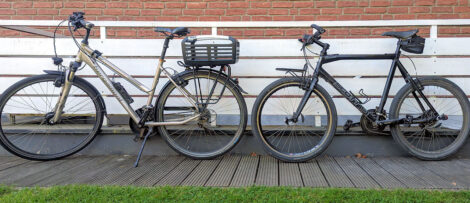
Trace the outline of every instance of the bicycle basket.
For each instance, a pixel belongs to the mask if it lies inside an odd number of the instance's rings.
[[[216,66],[229,64],[233,64],[237,62],[239,57],[239,41],[229,36],[208,36],[189,36],[182,40],[182,53],[185,64],[191,66]]]
[[[418,54],[422,54],[424,49],[425,43],[425,39],[417,35],[415,35],[406,41],[404,41],[403,40],[401,49],[407,52]]]

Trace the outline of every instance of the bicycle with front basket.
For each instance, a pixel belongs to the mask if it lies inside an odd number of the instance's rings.
[[[210,159],[226,153],[238,143],[246,127],[247,115],[246,105],[237,81],[230,77],[230,65],[238,60],[239,44],[237,40],[226,36],[193,36],[185,38],[182,42],[184,62],[177,62],[186,69],[183,72],[172,74],[173,69],[163,67],[166,52],[172,39],[185,36],[190,33],[189,29],[182,27],[173,29],[156,27],[155,31],[163,34],[165,38],[157,69],[150,89],[110,62],[97,50],[90,48],[88,39],[94,25],[84,20],[84,13],[76,12],[68,18],[68,28],[79,50],[74,61],[67,67],[61,65],[63,60],[55,55],[53,63],[59,67],[59,71],[45,71],[47,74],[26,78],[9,87],[2,95],[0,102],[0,143],[10,152],[23,158],[35,160],[50,160],[62,158],[78,152],[91,143],[101,129],[106,110],[105,103],[97,88],[75,74],[82,68],[82,63],[88,65],[130,116],[131,128],[139,134],[143,141],[135,166],[137,165],[148,137],[157,130],[171,148],[186,156],[197,159]],[[121,84],[110,79],[102,68],[102,65],[121,77],[147,95],[147,102],[143,107],[136,110],[130,105],[134,100]],[[156,88],[162,72],[167,76],[168,82],[163,86],[153,106]],[[81,43],[77,42],[73,32],[82,28],[87,31]],[[200,44],[205,40],[214,40],[219,43]]]
[[[313,35],[305,35],[299,40],[303,44],[302,49],[306,63],[303,69],[277,68],[277,70],[289,73],[294,77],[282,78],[272,83],[263,90],[257,98],[252,109],[252,131],[270,155],[282,160],[292,162],[306,161],[322,153],[331,142],[337,127],[337,114],[335,105],[332,98],[318,82],[321,77],[334,88],[362,114],[360,125],[366,133],[383,134],[385,127],[389,126],[394,140],[408,152],[421,159],[430,160],[436,160],[443,159],[453,154],[464,144],[469,132],[469,117],[470,105],[466,95],[455,83],[441,77],[430,76],[413,78],[400,61],[401,50],[418,54],[423,53],[425,39],[417,35],[418,30],[399,32],[386,32],[382,35],[398,38],[395,53],[387,54],[328,54],[329,44],[320,41],[321,35],[326,31],[318,25],[311,24],[316,31]],[[321,65],[339,60],[391,60],[392,62],[379,105],[374,109],[367,109],[362,105],[371,99],[360,90],[359,94],[367,99],[362,101],[350,91],[348,91],[333,78]],[[384,109],[389,93],[393,78],[397,68],[407,83],[395,94],[388,113]],[[307,52],[311,44],[316,44],[322,48],[316,66],[311,65]],[[343,127],[347,130],[353,123],[349,120]],[[312,75],[308,74],[308,70],[313,70]]]

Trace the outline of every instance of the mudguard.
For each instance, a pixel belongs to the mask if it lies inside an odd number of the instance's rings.
[[[78,80],[89,86],[98,96],[98,98],[97,98],[100,104],[104,111],[104,114],[106,117],[107,113],[106,108],[104,100],[101,95],[99,91],[90,83],[82,78],[81,78],[78,76],[74,76],[74,80]],[[60,75],[65,76],[64,72],[51,70],[42,70],[47,74],[56,75]]]

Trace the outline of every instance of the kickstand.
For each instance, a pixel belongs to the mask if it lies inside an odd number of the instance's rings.
[[[144,138],[143,142],[141,146],[140,150],[135,163],[134,166],[134,167],[138,167],[139,162],[144,149],[144,147],[148,138],[153,131],[153,127],[150,127],[145,137]]]

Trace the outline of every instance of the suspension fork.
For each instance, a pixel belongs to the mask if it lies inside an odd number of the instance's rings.
[[[54,115],[51,121],[48,122],[56,123],[60,121],[66,101],[70,92],[71,87],[73,83],[73,80],[75,76],[75,73],[80,66],[81,66],[81,62],[76,61],[72,63],[71,64],[68,71],[66,71],[65,80],[64,84],[62,88],[58,102],[55,107],[54,110]]]

